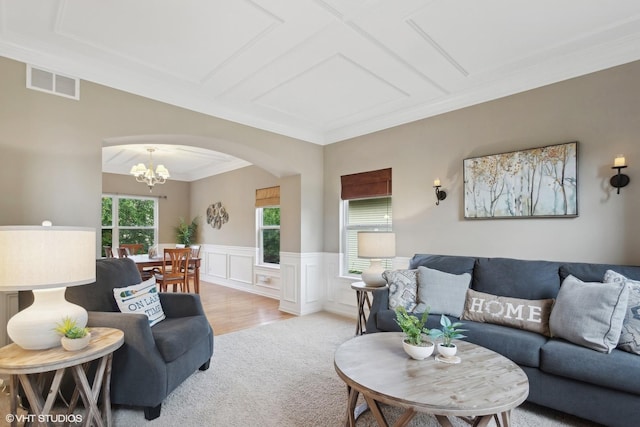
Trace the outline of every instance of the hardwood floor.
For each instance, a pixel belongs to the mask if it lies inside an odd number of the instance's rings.
[[[200,295],[204,310],[216,336],[269,323],[290,318],[296,316],[278,310],[279,300],[261,296],[223,286],[201,281],[200,286]]]

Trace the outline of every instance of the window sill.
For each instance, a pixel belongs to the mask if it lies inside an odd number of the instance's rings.
[[[276,264],[256,264],[255,267],[258,268],[276,270],[280,270],[280,265]]]

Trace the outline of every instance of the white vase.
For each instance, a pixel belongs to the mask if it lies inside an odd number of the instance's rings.
[[[444,357],[451,358],[455,356],[457,351],[457,346],[454,344],[450,344],[453,346],[451,347],[445,347],[442,343],[438,343],[438,353]]]
[[[74,339],[68,338],[63,336],[61,339],[61,343],[63,348],[68,351],[77,351],[87,347],[91,339],[91,335],[89,332],[85,337]]]
[[[431,342],[422,342],[426,345],[422,346],[418,346],[410,344],[403,340],[403,347],[406,353],[412,358],[416,360],[422,360],[428,357],[433,353],[434,349],[434,344]]]

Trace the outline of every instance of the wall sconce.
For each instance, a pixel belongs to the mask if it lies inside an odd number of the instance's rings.
[[[435,179],[437,180],[434,180],[434,185],[436,197],[437,201],[436,200],[436,205],[440,205],[439,204],[440,201],[446,199],[446,192],[440,190],[441,185],[439,179]]]
[[[617,194],[620,194],[620,188],[624,187],[629,184],[630,178],[626,174],[622,174],[621,170],[627,167],[625,157],[622,155],[618,155],[614,160],[614,165],[611,169],[617,169],[617,174],[610,178],[610,183],[612,187],[617,188]]]

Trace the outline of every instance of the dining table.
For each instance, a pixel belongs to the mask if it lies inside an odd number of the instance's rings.
[[[131,255],[128,257],[134,261],[141,275],[142,276],[145,269],[149,269],[155,267],[161,267],[163,263],[169,264],[171,260],[164,260],[163,256],[157,256],[151,257],[147,254],[141,254],[137,255]],[[199,294],[199,288],[200,282],[199,271],[201,263],[201,258],[197,257],[198,258],[189,258],[189,265],[193,267],[195,273],[194,276],[194,292]]]

